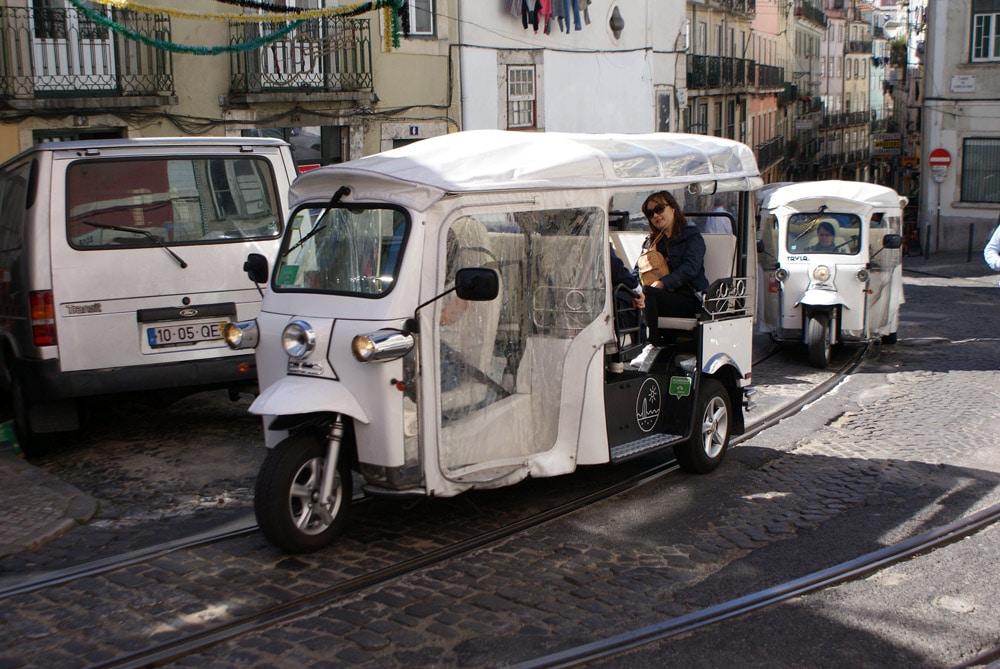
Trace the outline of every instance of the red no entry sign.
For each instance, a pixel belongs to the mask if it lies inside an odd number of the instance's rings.
[[[931,167],[940,166],[946,168],[951,164],[951,155],[946,149],[940,148],[936,148],[929,153],[928,162]]]

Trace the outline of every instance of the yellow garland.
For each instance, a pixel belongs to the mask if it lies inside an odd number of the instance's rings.
[[[345,7],[305,10],[286,15],[234,14],[199,13],[163,7],[155,7],[134,2],[130,0],[92,0],[93,2],[121,9],[129,9],[141,12],[156,14],[164,14],[180,18],[201,19],[240,22],[266,22],[300,20],[325,16],[335,16],[354,12],[368,3],[360,2]],[[384,7],[388,26],[391,22],[389,20],[390,8]],[[391,38],[391,31],[387,28],[386,32],[387,38]]]
[[[384,52],[389,53],[392,42],[392,19],[390,7],[385,7],[383,10],[383,30],[384,28],[383,42],[386,46]]]

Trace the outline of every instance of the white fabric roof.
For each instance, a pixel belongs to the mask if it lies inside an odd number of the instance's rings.
[[[863,182],[832,180],[789,183],[772,189],[765,186],[762,192],[763,198],[761,204],[761,208],[774,209],[798,201],[803,201],[802,206],[806,208],[817,208],[824,200],[837,199],[854,201],[867,204],[877,208],[904,207],[908,199],[898,195],[893,189],[879,185]]]
[[[719,182],[719,191],[758,187],[761,183],[754,155],[748,147],[736,141],[700,135],[668,133],[636,134],[596,134],[542,133],[483,130],[454,133],[420,141],[410,145],[345,163],[323,167],[301,175],[293,185],[291,202],[328,198],[343,184],[353,189],[346,201],[373,199],[393,201],[423,211],[446,193],[538,189],[580,189],[604,187],[666,186],[671,183]]]

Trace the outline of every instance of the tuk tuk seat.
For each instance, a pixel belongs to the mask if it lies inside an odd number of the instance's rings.
[[[694,331],[702,317],[709,316],[704,307],[705,296],[714,296],[728,284],[727,280],[733,276],[735,266],[736,244],[736,237],[732,234],[702,234],[706,247],[704,263],[705,274],[710,284],[706,294],[702,296],[703,305],[699,316],[691,318],[660,316],[657,320],[657,327],[661,330],[671,330]]]

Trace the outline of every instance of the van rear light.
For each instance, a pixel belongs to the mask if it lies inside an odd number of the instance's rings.
[[[57,344],[53,300],[51,291],[30,292],[31,323],[34,343],[37,346],[48,346]]]

